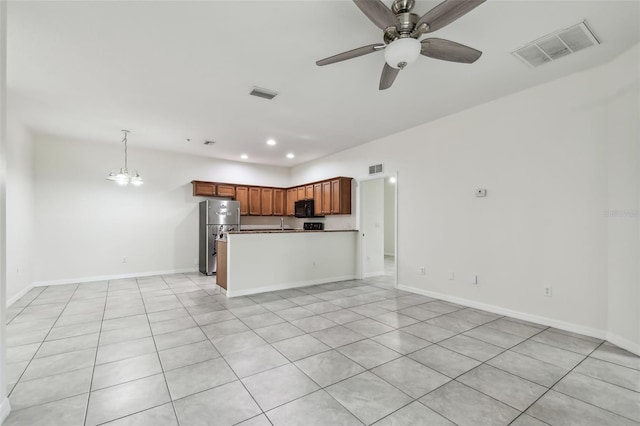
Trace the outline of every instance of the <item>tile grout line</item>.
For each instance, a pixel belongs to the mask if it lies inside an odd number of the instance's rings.
[[[161,369],[164,381],[165,386],[173,412],[177,422],[179,423],[178,416],[173,402],[173,398],[170,390],[168,384],[164,367],[161,361],[159,352],[151,324],[148,315],[145,299],[140,288],[140,283],[136,277],[136,285],[140,294],[140,295],[145,313],[145,318],[147,319],[147,323],[154,346],[155,350],[155,354]],[[162,275],[161,277],[162,281],[169,287],[169,285],[166,281]],[[131,414],[134,414],[148,410],[150,408],[147,408]],[[167,404],[164,403],[157,406]]]
[[[96,353],[94,359],[93,367],[88,392],[87,399],[84,416],[82,425],[86,425],[87,420],[92,391],[93,381],[95,373],[98,353],[100,346],[100,342],[102,335],[102,329],[104,322],[104,318],[106,310],[108,300],[109,296],[109,288],[111,284],[111,280],[107,280],[107,288],[106,295],[103,308],[102,319],[100,324],[100,328],[98,332],[98,341],[96,349]]]
[[[252,399],[258,408],[264,416],[268,419],[265,412],[252,395],[246,387],[244,383],[230,365],[224,357],[224,356],[211,341],[209,337],[202,328],[193,317],[191,313],[187,308],[182,301],[173,290],[173,288],[167,283],[174,295],[179,301],[183,308],[189,313],[189,317],[193,320],[196,325],[205,336],[210,343],[216,350],[220,354],[220,358],[224,361],[227,366],[236,377],[237,381],[241,384],[247,393]],[[212,387],[190,395],[186,395],[184,398],[195,394],[204,392],[226,384],[226,383],[220,385]],[[200,289],[199,285],[189,278],[190,281]],[[176,412],[176,418],[179,425],[181,424]],[[173,407],[173,399],[171,395],[172,405]],[[234,316],[233,312],[229,311]],[[175,411],[175,405],[174,407],[174,413]],[[244,419],[243,421],[248,419]]]
[[[46,341],[47,338],[55,326],[55,325],[62,315],[62,314],[69,304],[79,286],[79,282],[67,301],[57,317],[39,345],[37,350],[35,351],[33,355],[16,381],[14,386],[8,394],[7,397],[8,399],[12,395],[16,387],[17,387],[25,373],[35,358],[36,355],[40,350]],[[49,287],[46,287],[39,295],[30,302],[31,303],[45,291]],[[29,408],[28,406],[23,408]],[[35,404],[38,405],[43,405],[41,404]],[[53,400],[49,402],[54,402]]]

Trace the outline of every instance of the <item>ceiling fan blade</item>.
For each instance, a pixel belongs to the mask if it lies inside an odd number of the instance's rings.
[[[395,26],[398,22],[396,17],[390,9],[380,0],[353,0],[357,7],[378,27],[383,30],[391,26]]]
[[[358,48],[341,53],[318,61],[316,63],[318,66],[322,66],[354,58],[368,54],[376,51],[381,50],[385,47],[385,44],[372,44]]]
[[[422,45],[421,52],[422,55],[433,58],[447,61],[463,63],[472,63],[479,59],[482,54],[482,52],[473,48],[451,41],[438,38],[429,38],[421,41]]]
[[[379,90],[383,90],[388,89],[392,85],[396,78],[400,70],[392,67],[385,63],[382,73],[379,86]]]
[[[416,25],[416,28],[425,23],[429,26],[426,32],[432,32],[438,30],[456,20],[486,1],[487,0],[445,0],[421,17]]]

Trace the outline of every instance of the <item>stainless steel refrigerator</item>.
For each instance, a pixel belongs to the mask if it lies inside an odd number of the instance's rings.
[[[217,240],[225,238],[228,231],[239,230],[240,226],[240,206],[239,202],[225,199],[209,199],[199,203],[199,224],[199,269],[201,273],[208,275],[216,274],[217,268],[217,261],[216,244]]]

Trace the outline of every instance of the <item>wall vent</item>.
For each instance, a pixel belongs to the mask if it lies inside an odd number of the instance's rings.
[[[377,165],[373,165],[369,166],[369,175],[378,174],[383,172],[383,164],[375,164]]]
[[[531,67],[537,67],[544,64],[558,59],[589,47],[600,44],[598,40],[588,27],[585,21],[576,25],[547,35],[520,48],[512,53]]]
[[[273,91],[271,90],[258,87],[253,87],[253,88],[250,93],[250,95],[270,100],[274,98],[278,95],[278,92]]]

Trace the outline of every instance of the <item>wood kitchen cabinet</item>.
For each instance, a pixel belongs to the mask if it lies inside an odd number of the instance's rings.
[[[216,284],[226,290],[227,288],[227,242],[223,240],[217,240],[216,245],[217,260],[216,279]]]
[[[260,211],[262,216],[268,216],[273,215],[273,188],[260,188],[261,196],[261,207]]]
[[[314,212],[314,216],[321,216],[322,214],[322,183],[317,183],[313,185]]]
[[[331,180],[326,182],[322,182],[322,201],[321,214],[331,214],[331,200],[332,202],[331,193]]]
[[[351,178],[338,178],[331,181],[331,214],[351,214]]]
[[[306,188],[303,186],[297,188],[297,200],[302,200],[306,199]]]
[[[237,186],[235,189],[235,199],[240,202],[240,215],[249,215],[249,194],[248,192],[249,188],[245,187]]]
[[[249,187],[249,215],[261,215],[261,188],[257,187]]]
[[[192,181],[192,188],[194,196],[216,196],[216,191],[215,184],[212,182],[196,181]]]
[[[285,214],[286,193],[284,189],[273,189],[273,214],[277,216],[284,216]]]
[[[294,216],[295,212],[295,202],[298,200],[297,195],[297,190],[296,188],[292,188],[287,190],[286,211],[286,215],[289,216]]]
[[[217,184],[216,187],[216,196],[221,197],[228,197],[235,198],[235,192],[236,188],[234,185],[224,184]]]
[[[281,216],[285,215],[290,216],[295,216],[295,202],[301,200],[314,200],[314,212],[316,216],[336,214],[351,214],[351,186],[352,178],[341,177],[315,182],[292,188],[277,188],[258,186],[250,186],[192,180],[193,196],[220,197],[227,197],[240,201],[240,215],[268,216],[275,215]]]

